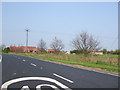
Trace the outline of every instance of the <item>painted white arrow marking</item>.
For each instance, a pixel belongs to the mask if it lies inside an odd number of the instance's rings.
[[[28,86],[23,86],[21,90],[30,90]]]
[[[1,86],[1,90],[7,90],[8,86],[15,83],[28,80],[37,80],[48,81],[56,84],[62,88],[64,88],[66,90],[72,90],[70,88],[64,85],[56,80],[51,78],[41,77],[24,77],[22,78],[14,79],[6,82]]]

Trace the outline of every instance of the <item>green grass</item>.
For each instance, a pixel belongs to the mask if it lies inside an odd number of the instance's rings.
[[[32,56],[30,57],[32,57],[40,59],[43,59],[53,61],[59,62],[67,64],[76,65],[80,65],[94,68],[99,68],[111,71],[118,72],[118,66],[117,65],[113,65],[107,64],[108,63],[101,61],[96,62],[98,63],[84,62],[79,62],[71,61],[71,62],[68,60],[56,59],[44,57]],[[120,73],[120,68],[119,71]]]
[[[28,53],[29,54],[23,53],[18,53],[18,55],[20,55],[32,57],[34,58],[46,60],[58,62],[66,64],[75,65],[86,66],[84,67],[98,68],[109,71],[116,72],[120,72],[120,65],[118,69],[118,55],[103,55],[95,56],[89,55],[86,57],[82,55],[70,55],[72,54],[68,55],[62,54],[58,55],[54,54],[44,54]]]

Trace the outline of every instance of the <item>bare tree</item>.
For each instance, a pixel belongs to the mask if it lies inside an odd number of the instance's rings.
[[[47,47],[46,48],[46,43],[42,38],[39,42],[38,47],[37,48],[42,52],[44,52]]]
[[[57,51],[55,52],[60,51],[64,48],[64,45],[61,40],[57,39],[57,38],[56,36],[53,40],[53,41],[50,45],[50,47],[55,50]]]
[[[99,50],[100,49],[99,44],[101,43],[97,40],[91,35],[90,36],[87,32],[83,32],[81,33],[77,36],[76,37],[72,42],[73,47],[78,50],[88,51]]]

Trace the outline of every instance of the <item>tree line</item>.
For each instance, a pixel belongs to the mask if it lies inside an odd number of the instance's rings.
[[[79,34],[72,40],[72,42],[71,43],[75,50],[77,50],[79,53],[79,51],[83,53],[83,54],[87,54],[89,50],[90,51],[97,50],[97,51],[101,49],[100,45],[99,47],[100,43],[100,42],[91,35],[90,36],[87,32],[83,32]],[[50,46],[51,48],[57,51],[62,51],[60,50],[64,49],[65,46],[64,45],[62,41],[63,40],[61,40],[56,37],[55,37],[51,43]],[[46,42],[42,39],[41,39],[38,45],[38,48],[43,50],[43,52],[46,48]]]
[[[104,54],[119,54],[120,52],[119,50],[116,50],[116,51],[107,51],[106,49],[101,50],[102,49],[102,47],[100,47],[100,41],[95,38],[93,35],[88,34],[87,32],[81,32],[81,33],[79,33],[78,35],[76,35],[76,37],[72,40],[71,44],[74,49],[73,51],[71,51],[71,53],[81,54],[81,53],[85,55],[93,51],[100,51],[103,52]],[[59,39],[56,37],[52,40],[52,42],[51,42],[50,47],[52,49],[56,50],[56,52],[60,52],[62,49],[64,49],[65,45],[63,44],[62,40]],[[37,47],[39,50],[41,50],[41,52],[46,52],[46,49],[47,49],[46,42],[42,39],[39,42],[38,44]],[[6,51],[9,51],[9,49],[7,48],[6,49],[4,47],[6,46],[3,46],[1,47],[3,51],[7,52]],[[5,50],[3,50],[3,47]]]

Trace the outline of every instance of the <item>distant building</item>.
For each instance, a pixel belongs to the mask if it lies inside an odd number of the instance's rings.
[[[93,51],[91,52],[90,53],[90,54],[95,55],[103,55],[103,52],[97,51]]]
[[[65,54],[71,54],[71,52],[70,51],[66,51]]]
[[[59,50],[53,49],[47,49],[47,51],[46,49],[47,53],[54,53],[59,52]]]
[[[32,53],[36,52],[40,52],[39,51],[36,47],[30,47],[22,46],[18,47],[13,46],[9,47],[10,51],[13,52],[27,52],[25,51],[30,52],[34,52]]]

